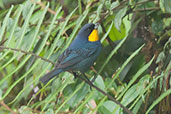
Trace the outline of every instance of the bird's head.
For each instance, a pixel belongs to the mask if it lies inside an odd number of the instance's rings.
[[[81,29],[78,34],[79,36],[79,38],[85,38],[89,41],[91,42],[95,42],[99,40],[98,34],[98,30],[97,29],[99,25],[98,23],[94,24],[90,23],[89,24],[85,24]]]

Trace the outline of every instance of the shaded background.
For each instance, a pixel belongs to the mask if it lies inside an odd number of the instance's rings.
[[[101,54],[97,61],[87,74],[90,79],[95,75],[99,75],[94,84],[118,99],[121,103],[129,108],[135,113],[143,113],[147,112],[159,114],[164,113],[171,113],[171,91],[170,87],[171,83],[171,0],[112,0],[89,0],[85,1],[81,0],[44,0],[40,1],[32,0],[0,0],[0,80],[0,113],[13,113],[17,112],[38,113],[42,112],[49,113],[82,113],[86,114],[91,112],[103,114],[118,113],[125,113],[120,109],[116,107],[118,106],[95,90],[90,90],[88,85],[77,79],[73,79],[72,75],[68,73],[61,74],[59,78],[55,80],[47,87],[40,91],[38,95],[34,92],[38,82],[38,78],[53,68],[53,65],[36,57],[21,52],[22,49],[26,52],[31,52],[55,62],[57,58],[70,43],[77,33],[80,28],[85,24],[91,22],[100,22],[99,33],[103,47]],[[2,49],[3,46],[18,49],[17,51],[10,51],[7,49]],[[54,18],[57,11],[58,15]]]

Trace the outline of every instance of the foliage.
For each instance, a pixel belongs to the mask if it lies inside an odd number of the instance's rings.
[[[71,0],[44,0],[40,1],[32,0],[21,1],[9,0],[0,0],[0,88],[0,113],[6,114],[11,113],[16,114],[17,112],[22,114],[35,113],[43,113],[47,114],[62,113],[81,113],[85,114],[90,113],[111,114],[126,113],[119,106],[95,89],[91,89],[89,85],[78,79],[74,79],[73,75],[67,72],[60,74],[60,77],[45,85],[38,89],[39,78],[55,66],[47,60],[55,62],[60,54],[68,47],[81,27],[85,24],[91,22],[96,23],[100,23],[99,34],[103,47],[101,54],[94,66],[87,74],[90,79],[97,74],[97,78],[94,83],[98,87],[117,99],[123,105],[128,108],[134,113],[171,113],[171,44],[171,0],[86,0],[88,1],[79,0],[75,1]],[[14,3],[16,5],[10,5]],[[47,59],[42,59],[42,57]]]

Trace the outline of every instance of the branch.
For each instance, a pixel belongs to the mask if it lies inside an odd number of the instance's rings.
[[[140,9],[133,10],[133,12],[142,12],[154,10],[160,10],[160,8],[158,7],[154,7],[152,8]]]
[[[124,106],[118,101],[114,98],[105,92],[101,89],[96,86],[92,83],[81,76],[79,76],[75,73],[73,72],[74,77],[77,77],[83,81],[84,81],[92,87],[94,88],[105,96],[106,96],[111,100],[118,105],[125,111],[129,114],[133,114],[129,109]]]
[[[5,104],[3,100],[0,100],[0,103],[2,106],[3,107],[9,111],[13,114],[17,114],[17,112],[15,112],[9,107],[7,107],[9,106]]]
[[[36,2],[35,0],[31,0],[31,2],[35,3],[41,6],[41,7],[43,10],[46,6],[41,2]],[[48,12],[49,12],[54,15],[56,14],[56,12],[49,8],[48,7]]]
[[[24,53],[25,54],[30,55],[28,54],[35,56],[36,58],[40,58],[40,59],[50,63],[54,65],[55,65],[55,63],[47,59],[37,55],[31,52],[27,52],[23,50],[19,49],[12,48],[1,46],[0,45],[0,49],[4,49],[11,50]]]
[[[135,5],[139,5],[140,3],[140,5],[150,2],[155,2],[155,0],[143,0],[145,1],[140,1],[135,4]]]
[[[0,46],[4,44],[7,40],[8,39],[3,39],[5,40],[1,40],[0,45]]]

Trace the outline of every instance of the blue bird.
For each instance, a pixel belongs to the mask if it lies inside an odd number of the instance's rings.
[[[40,78],[40,81],[45,84],[54,77],[59,75],[61,72],[70,71],[74,71],[72,72],[79,71],[82,73],[85,73],[93,64],[98,56],[99,56],[101,49],[101,44],[98,35],[97,26],[98,28],[98,23],[94,24],[92,23],[90,23],[83,26],[76,37],[72,42],[70,46],[60,55],[54,69]]]

